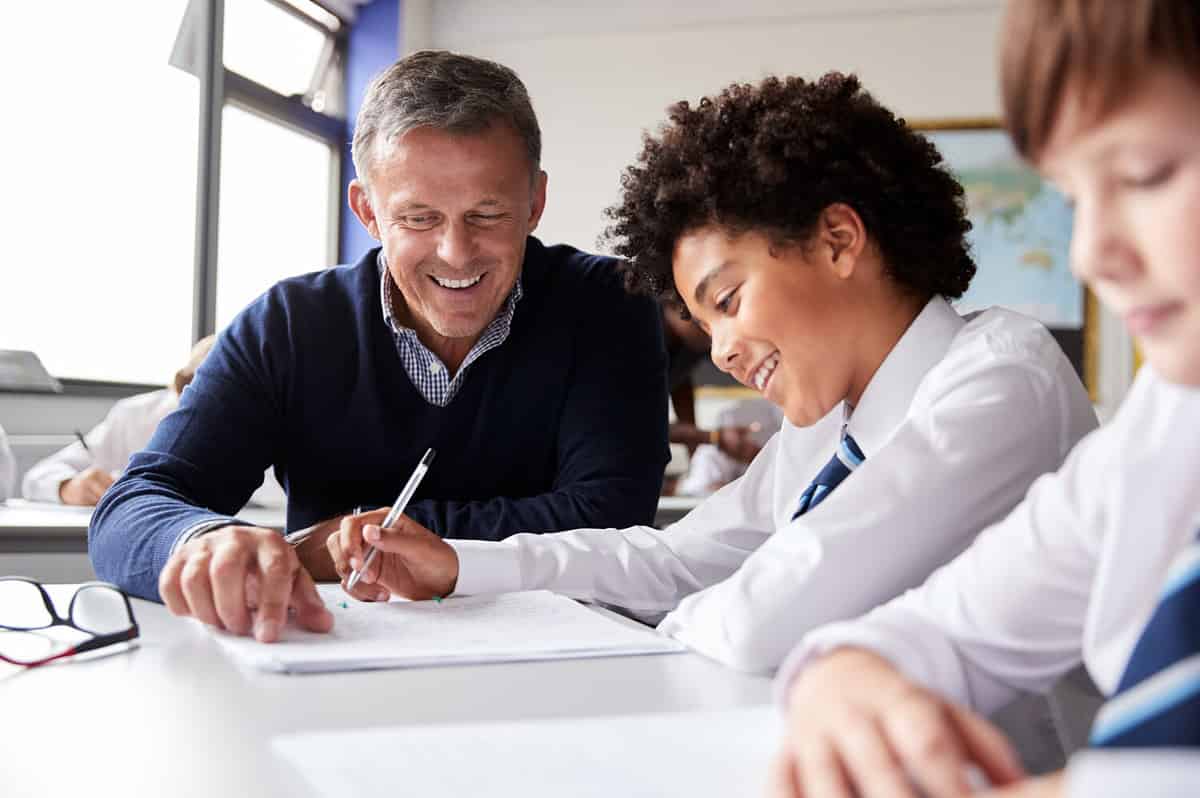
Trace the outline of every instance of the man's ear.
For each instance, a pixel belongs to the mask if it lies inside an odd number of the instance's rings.
[[[381,240],[378,222],[365,185],[357,178],[348,185],[348,202],[351,209],[360,222],[371,236],[377,240]]]
[[[532,233],[536,228],[545,209],[548,174],[540,169],[533,181],[531,200],[531,209],[528,228],[528,232]]]
[[[867,231],[859,214],[850,206],[844,203],[833,203],[822,210],[818,223],[818,240],[822,253],[826,255],[830,264],[839,276],[845,278],[852,275],[867,244]]]

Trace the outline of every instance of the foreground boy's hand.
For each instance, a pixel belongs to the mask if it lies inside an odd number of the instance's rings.
[[[984,719],[908,681],[886,660],[866,650],[848,648],[836,650],[804,671],[790,689],[787,738],[774,772],[774,795],[780,798],[851,798],[858,795],[903,798],[955,798],[973,793],[966,774],[971,765],[978,767],[995,788],[1010,785],[1025,777],[1018,760],[1004,736]]]
[[[230,526],[217,529],[187,542],[172,555],[160,575],[159,592],[168,609],[175,615],[194,617],[209,625],[240,635],[253,634],[261,642],[275,642],[287,620],[289,609],[293,610],[297,624],[310,631],[325,632],[332,628],[334,618],[325,607],[308,572],[302,567],[296,554],[276,531],[257,527]]]
[[[328,536],[327,548],[345,588],[352,570],[362,569],[369,546],[375,546],[378,551],[370,565],[350,594],[361,600],[386,600],[392,594],[418,600],[443,597],[452,593],[457,582],[459,566],[457,553],[439,537],[403,514],[393,527],[381,529],[378,525],[387,513],[387,507],[379,511],[343,518],[338,533]]]

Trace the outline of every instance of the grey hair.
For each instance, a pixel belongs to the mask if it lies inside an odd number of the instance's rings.
[[[473,133],[485,130],[499,119],[511,123],[525,144],[533,174],[540,168],[541,142],[540,129],[525,86],[511,69],[490,60],[445,51],[423,50],[404,57],[376,77],[368,88],[357,118],[352,144],[352,159],[360,180],[367,180],[366,170],[378,138],[389,143],[415,127],[430,127],[460,133]]]

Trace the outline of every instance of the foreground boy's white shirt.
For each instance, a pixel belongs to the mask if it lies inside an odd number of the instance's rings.
[[[660,630],[712,657],[745,670],[772,670],[807,631],[823,623],[853,617],[917,584],[963,549],[979,531],[1015,507],[1037,475],[1057,469],[1071,447],[1097,424],[1079,379],[1045,328],[1028,318],[1003,310],[987,311],[966,323],[941,297],[930,301],[883,363],[851,414],[841,405],[811,428],[783,425],[741,478],[721,489],[681,521],[662,531],[649,527],[517,535],[499,543],[448,540],[461,559],[457,593],[466,594],[544,588],[622,608],[643,619],[656,621],[669,611]],[[814,511],[791,522],[800,494],[835,451],[844,420],[867,460]]]
[[[1007,519],[984,532],[973,546],[920,587],[855,621],[830,625],[809,634],[780,671],[780,686],[785,688],[811,658],[834,647],[853,644],[877,651],[917,682],[985,713],[1000,707],[1019,690],[1043,691],[1082,659],[1101,691],[1111,694],[1159,598],[1169,564],[1200,530],[1200,390],[1165,383],[1145,368],[1113,421],[1079,445],[1058,473],[1041,478]],[[1172,783],[1200,784],[1200,754],[1164,758],[1161,752],[1094,751],[1073,759],[1067,771],[1069,796],[1127,796],[1132,773],[1142,795],[1169,795]]]

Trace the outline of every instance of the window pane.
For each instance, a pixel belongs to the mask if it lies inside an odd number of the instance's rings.
[[[332,159],[330,146],[238,108],[226,107],[223,117],[223,127],[216,322],[220,330],[248,303],[283,277],[327,267],[329,232],[328,206]]]
[[[265,0],[226,0],[223,60],[225,67],[284,95],[304,95],[308,90],[328,35]]]
[[[0,156],[0,207],[6,233],[0,240],[0,348],[33,349],[56,376],[164,384],[188,354],[191,330],[199,84],[193,76],[167,65],[186,0],[164,0],[136,5],[136,35],[130,35],[130,14],[117,12],[112,4],[75,0],[63,3],[19,3],[5,9],[5,28],[11,32],[0,51],[0,71],[7,76],[5,103],[9,113]]]

